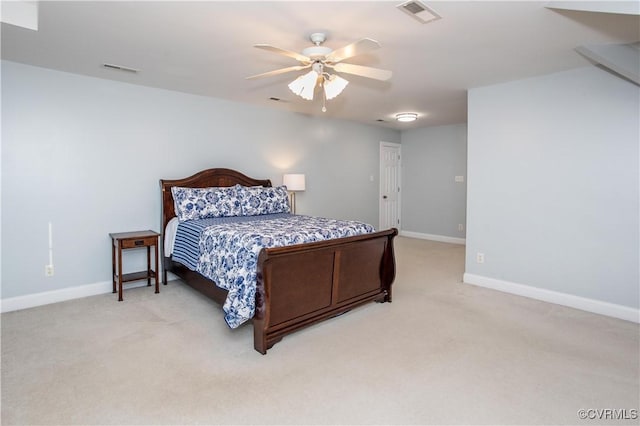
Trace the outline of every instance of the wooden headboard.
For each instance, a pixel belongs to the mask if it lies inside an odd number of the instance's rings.
[[[174,208],[174,202],[171,190],[173,186],[197,188],[212,187],[227,187],[239,184],[245,186],[258,186],[271,187],[273,183],[268,179],[257,179],[251,178],[237,171],[224,168],[213,168],[201,171],[189,177],[181,179],[161,179],[160,182],[162,201],[162,211],[161,232],[164,239],[164,232],[168,222],[176,215]]]

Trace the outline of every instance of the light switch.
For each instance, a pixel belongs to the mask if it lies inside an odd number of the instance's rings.
[[[464,182],[464,176],[455,176],[455,182]]]

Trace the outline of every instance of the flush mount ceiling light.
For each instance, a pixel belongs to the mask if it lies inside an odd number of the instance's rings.
[[[391,71],[364,66],[345,63],[340,62],[346,59],[372,51],[380,47],[379,43],[369,38],[364,38],[342,48],[334,50],[321,45],[327,37],[324,33],[312,33],[310,38],[314,45],[303,50],[301,54],[269,45],[263,44],[254,45],[255,47],[292,58],[300,62],[302,64],[247,77],[249,79],[271,76],[294,71],[298,71],[311,68],[309,72],[297,78],[288,85],[292,92],[306,100],[313,100],[316,85],[323,89],[323,103],[322,112],[326,111],[325,102],[334,98],[342,92],[349,82],[343,78],[326,72],[326,68],[332,69],[336,72],[350,74],[385,81],[392,77]]]
[[[400,122],[411,122],[417,120],[418,113],[400,113],[396,115],[396,120]]]

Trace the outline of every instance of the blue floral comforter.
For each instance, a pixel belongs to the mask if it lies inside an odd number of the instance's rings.
[[[339,238],[374,232],[372,225],[359,222],[298,215],[279,214],[270,219],[266,214],[264,219],[217,224],[204,226],[200,233],[198,245],[198,259],[194,269],[213,281],[220,287],[228,290],[228,296],[223,308],[227,324],[234,329],[254,316],[256,286],[257,264],[258,253],[264,248],[284,246]]]

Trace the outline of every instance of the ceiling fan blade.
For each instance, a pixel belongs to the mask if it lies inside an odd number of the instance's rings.
[[[270,45],[264,44],[255,44],[254,47],[272,52],[278,54],[293,58],[294,59],[301,62],[306,63],[313,62],[310,58],[299,53],[279,48]]]
[[[298,71],[303,69],[308,68],[312,65],[310,64],[306,65],[293,66],[289,67],[275,70],[268,72],[247,77],[244,79],[251,79],[272,76],[277,75],[293,71]]]
[[[325,65],[332,68],[335,70],[335,71],[350,74],[356,75],[379,80],[384,81],[389,80],[392,75],[392,71],[370,67],[351,64],[343,63],[339,63],[334,65]]]
[[[332,63],[336,63],[348,58],[370,52],[371,51],[380,48],[380,44],[376,41],[369,38],[363,38],[351,44],[335,50],[326,57],[326,61]]]

